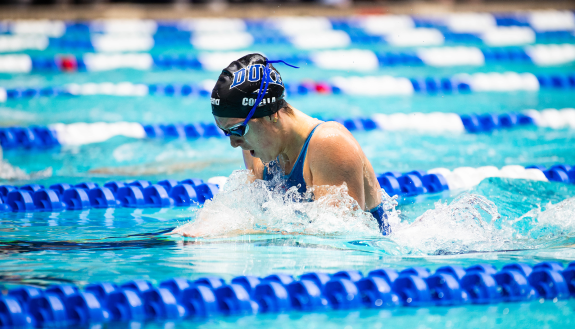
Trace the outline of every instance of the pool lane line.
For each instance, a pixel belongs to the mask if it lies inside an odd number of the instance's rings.
[[[569,11],[547,11],[523,12],[515,11],[507,13],[448,13],[432,16],[398,15],[374,15],[368,16],[354,15],[347,17],[285,17],[272,21],[265,19],[221,19],[201,18],[197,20],[152,20],[148,19],[73,21],[56,20],[46,21],[14,20],[4,22],[2,51],[13,51],[29,49],[46,50],[62,49],[70,51],[142,51],[165,47],[181,47],[186,45],[205,50],[220,50],[222,43],[230,44],[230,35],[233,40],[230,49],[240,49],[254,45],[267,45],[290,44],[298,48],[323,47],[335,47],[353,44],[361,45],[384,44],[403,46],[420,44],[422,38],[432,45],[442,44],[446,41],[477,44],[482,42],[488,45],[511,45],[555,41],[568,42],[573,40],[573,13]],[[300,36],[308,30],[315,30],[314,37],[301,40]],[[229,33],[224,36],[213,35],[222,29]]]
[[[434,96],[439,95],[466,94],[482,92],[536,92],[543,90],[569,91],[575,89],[575,72],[565,73],[538,74],[510,72],[489,72],[485,73],[459,74],[451,76],[398,77],[385,75],[363,76],[336,76],[327,81],[321,81],[305,80],[298,83],[285,83],[286,94],[291,97],[312,94],[330,95],[337,94],[366,97],[383,97],[390,96],[405,97],[417,94]],[[98,95],[103,96],[137,97],[152,96],[177,97],[210,97],[212,88],[216,81],[208,79],[198,83],[143,84],[127,82],[113,83],[109,82],[77,84],[73,83],[62,86],[49,86],[5,88],[0,87],[0,102],[7,102],[44,97],[63,97],[67,98]]]
[[[575,45],[566,43],[559,44],[539,44],[524,46],[499,47],[495,48],[468,46],[448,46],[424,47],[412,50],[376,51],[365,49],[316,50],[306,53],[293,54],[288,52],[273,55],[296,65],[304,65],[311,64],[320,69],[333,70],[373,71],[382,68],[401,66],[430,67],[447,67],[466,66],[479,67],[492,64],[497,65],[508,64],[523,65],[528,64],[540,67],[552,65],[567,65],[575,60]],[[195,55],[183,54],[174,56],[158,55],[137,52],[116,54],[112,53],[85,53],[81,55],[70,55],[66,54],[42,56],[32,56],[20,53],[4,55],[0,55],[0,73],[19,74],[87,71],[92,72],[122,69],[151,70],[161,70],[186,69],[212,71],[219,70],[232,60],[245,55],[247,51],[214,53],[205,52]]]
[[[297,278],[285,273],[273,274],[262,278],[246,275],[233,278],[229,283],[218,277],[206,277],[193,280],[175,278],[163,281],[157,286],[146,280],[132,280],[119,285],[111,282],[91,283],[82,288],[72,285],[55,285],[44,290],[27,286],[10,289],[7,295],[0,297],[0,315],[2,319],[1,327],[56,327],[85,325],[90,323],[164,321],[189,319],[193,321],[224,316],[250,316],[256,314],[302,312],[324,312],[335,310],[375,309],[446,307],[479,304],[494,304],[512,302],[536,302],[567,300],[575,296],[575,261],[566,266],[558,262],[543,262],[532,266],[525,263],[512,263],[504,265],[499,271],[491,264],[476,264],[466,268],[456,265],[442,266],[433,273],[427,268],[413,267],[398,271],[388,268],[375,269],[366,276],[355,270],[345,270],[332,274],[317,272],[306,273]]]
[[[120,207],[137,208],[197,207],[215,196],[226,183],[227,177],[217,176],[210,178],[207,183],[200,179],[187,179],[180,181],[168,179],[155,183],[145,180],[107,182],[102,186],[92,182],[85,182],[77,184],[58,183],[47,187],[37,184],[29,184],[21,186],[0,185],[0,212],[58,212],[99,208],[115,208]],[[377,174],[378,182],[388,195],[406,198],[467,190],[477,185],[484,179],[492,177],[524,179],[535,181],[548,181],[575,185],[575,167],[568,164],[557,164],[547,168],[541,165],[522,166],[512,165],[505,166],[500,169],[494,166],[472,167],[459,167],[452,170],[445,168],[434,168],[427,171],[421,170],[414,170],[407,172],[390,171]]]
[[[575,129],[575,108],[570,108],[558,109],[545,109],[540,111],[529,109],[518,112],[489,113],[479,114],[474,113],[462,114],[437,112],[425,113],[399,113],[385,114],[377,113],[370,116],[349,118],[319,118],[327,121],[335,121],[340,123],[351,132],[370,131],[416,131],[420,133],[449,133],[453,134],[468,133],[475,134],[529,127],[535,127],[551,129]],[[109,123],[103,122],[89,123],[80,122],[69,124],[58,123],[47,126],[13,127],[0,127],[0,144],[4,150],[21,149],[33,151],[53,149],[63,145],[83,145],[105,141],[116,136],[123,136],[139,139],[182,139],[195,140],[201,138],[225,138],[224,134],[213,122],[205,123],[179,123],[145,124],[134,122],[119,122]]]

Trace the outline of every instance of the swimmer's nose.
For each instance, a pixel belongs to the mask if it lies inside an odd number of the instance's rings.
[[[241,140],[234,136],[230,136],[230,145],[234,148],[236,148],[241,145]]]

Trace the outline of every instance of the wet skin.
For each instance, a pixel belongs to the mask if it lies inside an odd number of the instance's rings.
[[[349,195],[355,199],[362,210],[369,210],[377,206],[381,201],[380,187],[372,167],[358,143],[349,131],[341,124],[334,122],[326,122],[317,128],[309,143],[308,150],[303,169],[303,176],[307,186],[313,186],[316,199],[328,192],[326,187],[347,185]],[[270,116],[249,120],[249,132],[242,137],[234,136],[229,136],[231,146],[235,148],[240,147],[243,152],[244,161],[247,169],[252,170],[255,178],[262,179],[263,175],[264,164],[278,158],[286,174],[290,173],[309,134],[321,121],[313,118],[295,109],[292,115],[287,114],[283,109]],[[245,120],[240,118],[226,118],[214,116],[216,123],[220,128],[227,129]]]

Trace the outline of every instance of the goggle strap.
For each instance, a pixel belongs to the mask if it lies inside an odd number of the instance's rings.
[[[273,60],[271,61],[267,61],[267,63],[282,63],[286,65],[294,68],[298,69],[300,68],[294,65],[292,65],[282,60]]]
[[[244,126],[249,121],[254,114],[264,95],[266,90],[267,90],[268,80],[267,71],[268,73],[268,65],[266,65],[263,73],[264,75],[261,82],[260,87],[258,91],[258,95],[256,100],[253,106],[248,115],[244,121]]]
[[[253,106],[245,120],[243,124],[245,126],[254,114],[257,108],[264,96],[269,84],[270,66],[268,66],[272,63],[282,63],[291,67],[300,69],[299,67],[289,64],[282,60],[274,60],[272,61],[266,61],[266,64],[264,68],[264,73],[256,101]]]

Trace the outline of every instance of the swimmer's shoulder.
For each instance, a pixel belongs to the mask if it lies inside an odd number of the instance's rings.
[[[362,154],[361,148],[351,133],[341,124],[333,121],[329,121],[322,124],[316,129],[308,147],[308,157],[313,162],[319,161],[323,162],[328,161],[345,161],[346,158],[350,158],[347,155],[358,152],[358,153]]]
[[[355,147],[359,146],[359,145],[349,130],[339,123],[334,121],[328,121],[321,124],[316,130],[312,138],[311,144],[315,144],[315,147],[319,148],[326,147],[334,147],[338,149],[342,149],[346,147]]]

